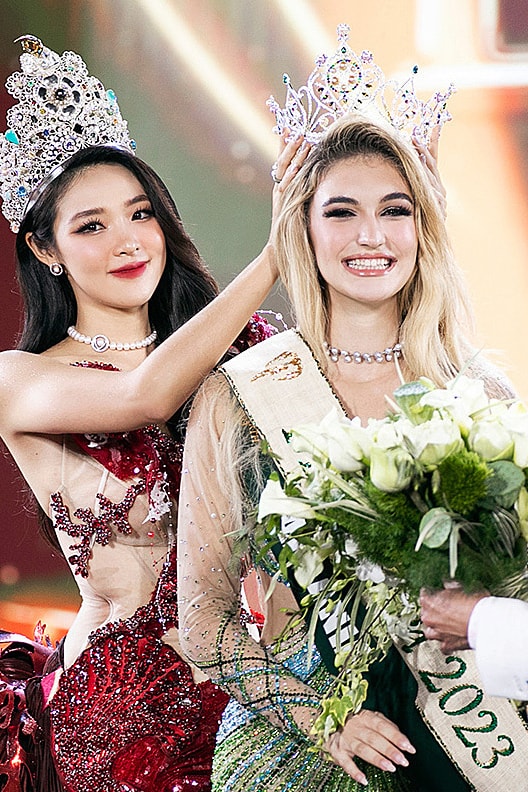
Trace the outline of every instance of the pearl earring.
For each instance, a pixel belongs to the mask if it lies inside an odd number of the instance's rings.
[[[54,262],[49,267],[51,274],[55,276],[59,276],[63,274],[64,270],[63,265],[58,262]]]

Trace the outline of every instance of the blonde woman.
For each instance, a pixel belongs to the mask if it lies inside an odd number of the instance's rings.
[[[326,758],[313,750],[312,724],[320,712],[320,701],[332,680],[333,656],[331,637],[318,629],[317,654],[309,661],[304,629],[282,641],[277,639],[297,605],[292,584],[280,577],[272,587],[269,580],[278,569],[272,554],[263,556],[254,540],[254,517],[261,487],[272,469],[284,475],[298,463],[282,432],[295,425],[322,419],[333,407],[341,415],[382,418],[386,413],[386,399],[400,382],[398,366],[407,379],[424,374],[440,384],[462,369],[485,378],[491,393],[503,394],[508,388],[484,364],[475,362],[473,349],[463,331],[472,321],[461,274],[453,260],[439,205],[416,152],[391,130],[360,117],[348,116],[334,124],[309,155],[296,178],[286,189],[276,236],[277,259],[294,307],[298,330],[285,332],[238,357],[205,383],[195,402],[187,434],[179,520],[179,587],[182,648],[189,658],[232,696],[220,728],[213,770],[213,789],[224,792],[244,790],[354,790],[367,783],[372,790],[412,790],[418,792],[466,792],[472,788],[471,756],[442,736],[452,728],[440,710],[429,729],[415,705],[417,683],[412,666],[395,649],[372,669],[367,705],[326,741]],[[241,622],[241,580],[252,566],[257,569],[264,626],[261,635],[252,638]]]

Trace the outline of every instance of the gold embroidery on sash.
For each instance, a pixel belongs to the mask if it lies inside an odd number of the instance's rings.
[[[301,375],[303,369],[300,357],[295,353],[290,351],[286,351],[271,359],[261,371],[256,374],[251,378],[250,382],[254,382],[262,377],[268,376],[277,381],[291,380]]]

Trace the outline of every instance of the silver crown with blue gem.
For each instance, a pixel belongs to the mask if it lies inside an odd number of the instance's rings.
[[[100,145],[112,145],[134,152],[136,145],[129,135],[126,121],[122,118],[115,95],[111,90],[107,91],[98,79],[89,75],[87,67],[79,55],[66,50],[61,56],[44,46],[38,38],[27,35],[16,40],[21,42],[23,52],[20,57],[21,71],[14,72],[6,81],[6,89],[18,102],[7,111],[7,130],[0,134],[0,197],[2,201],[2,212],[9,222],[12,231],[17,232],[23,218],[48,183],[62,171],[67,160],[79,149]]]
[[[388,124],[408,140],[415,138],[421,144],[428,145],[434,128],[439,127],[452,118],[445,105],[455,89],[452,83],[445,93],[436,92],[426,103],[416,96],[412,75],[405,83],[399,85],[394,81],[386,79],[382,70],[374,61],[372,53],[365,49],[359,56],[348,46],[349,26],[342,24],[337,27],[338,49],[332,57],[322,55],[317,59],[315,68],[309,76],[306,84],[297,90],[293,88],[289,76],[285,74],[283,80],[287,87],[285,107],[281,108],[272,95],[267,103],[277,120],[273,131],[281,135],[286,128],[292,136],[302,135],[310,143],[316,145],[329,127],[339,118],[347,114],[357,113],[379,123]],[[414,66],[413,75],[418,71]]]

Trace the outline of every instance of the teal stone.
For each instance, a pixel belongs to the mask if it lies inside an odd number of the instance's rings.
[[[14,144],[15,145],[19,145],[20,143],[19,139],[15,131],[11,130],[7,130],[5,133],[5,139],[9,142]]]
[[[108,91],[107,89],[107,96],[111,102],[115,102],[117,99],[116,95],[113,90],[109,89]]]

